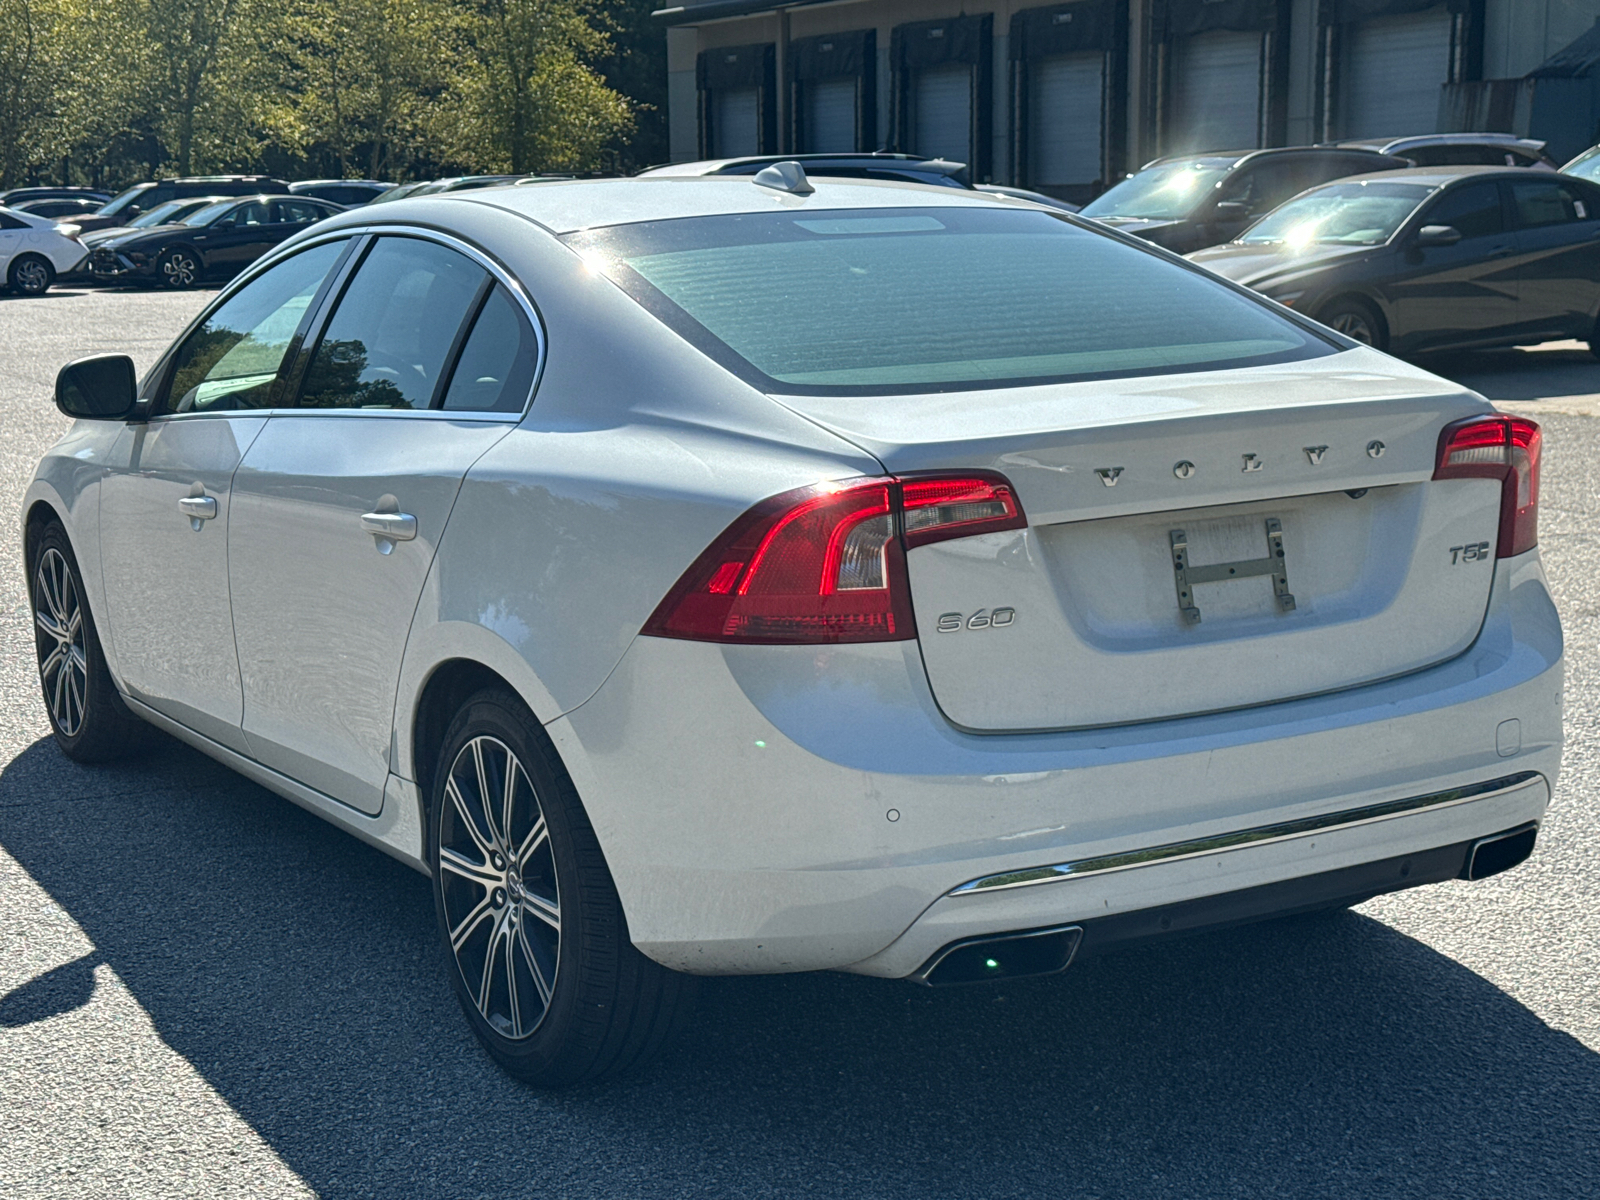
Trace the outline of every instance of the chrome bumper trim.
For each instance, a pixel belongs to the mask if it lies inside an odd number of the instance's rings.
[[[972,880],[949,891],[949,897],[1038,885],[1086,875],[1124,870],[1160,862],[1205,856],[1241,847],[1290,840],[1322,832],[1378,822],[1428,809],[1442,808],[1520,789],[1543,777],[1536,772],[1529,771],[1478,784],[1370,806],[1143,849],[1003,873]]]

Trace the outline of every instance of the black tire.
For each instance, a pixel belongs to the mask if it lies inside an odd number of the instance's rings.
[[[109,674],[68,535],[58,521],[44,526],[32,548],[29,576],[29,596],[33,608],[37,655],[46,710],[56,742],[67,756],[81,763],[100,763],[124,757],[146,744],[150,729],[127,709]]]
[[[1388,332],[1382,317],[1370,303],[1357,297],[1344,297],[1332,301],[1317,314],[1317,320],[1345,336],[1379,350],[1387,350]]]
[[[495,1061],[515,1077],[544,1088],[566,1087],[615,1075],[643,1063],[669,1041],[688,1014],[697,981],[659,966],[633,947],[611,875],[573,784],[541,727],[513,692],[491,687],[469,698],[445,732],[431,790],[428,848],[438,924],[453,987],[472,1030]],[[490,817],[480,798],[486,793],[511,817]]]
[[[198,286],[203,266],[199,254],[188,246],[180,246],[169,250],[162,255],[158,264],[158,277],[163,286],[176,290],[182,290]]]
[[[39,255],[28,253],[19,256],[13,260],[7,273],[7,284],[14,293],[24,296],[36,296],[44,294],[55,281],[55,271],[48,261]]]

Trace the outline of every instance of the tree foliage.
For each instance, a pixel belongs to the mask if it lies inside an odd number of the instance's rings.
[[[583,172],[616,164],[642,113],[653,120],[666,79],[647,80],[640,99],[623,95],[606,76],[622,54],[611,38],[664,40],[659,29],[637,30],[645,9],[633,0],[0,0],[0,187],[57,179],[116,186],[153,175],[245,171],[399,179],[472,172]]]

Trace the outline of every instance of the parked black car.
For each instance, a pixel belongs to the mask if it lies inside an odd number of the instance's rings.
[[[1600,186],[1554,173],[1513,168],[1438,167],[1389,172],[1331,183],[1296,196],[1230,243],[1190,255],[1191,260],[1313,317],[1356,340],[1403,355],[1456,348],[1577,338],[1596,346],[1596,318],[1600,311]]]
[[[0,193],[0,206],[14,208],[23,203],[36,200],[57,199],[89,199],[103,205],[111,199],[111,194],[96,189],[74,186],[35,186],[14,188]]]
[[[309,197],[285,195],[261,195],[218,201],[191,214],[180,222],[130,232],[95,246],[90,259],[96,279],[157,283],[174,288],[192,287],[206,280],[232,275],[296,233],[342,209],[339,205]]]
[[[173,178],[138,184],[123,191],[93,215],[73,219],[83,232],[124,225],[140,214],[172,199],[203,196],[239,196],[288,193],[289,185],[281,180],[261,175],[221,175],[217,176]]]
[[[103,206],[103,202],[94,199],[76,198],[42,198],[22,201],[9,206],[15,211],[27,212],[37,216],[55,219],[72,218],[96,212]]]
[[[649,168],[639,173],[643,177],[670,177],[727,175],[752,176],[777,162],[792,161],[800,163],[808,174],[820,177],[867,179],[989,191],[1073,212],[1079,211],[1077,206],[1034,191],[1001,185],[974,185],[968,164],[899,153],[861,153],[769,155],[678,163]]]
[[[1183,254],[1232,240],[1256,220],[1304,189],[1345,176],[1410,167],[1408,160],[1367,150],[1320,147],[1291,147],[1167,157],[1155,160],[1084,207],[1081,214]]]
[[[291,194],[306,195],[336,203],[344,207],[356,207],[370,202],[396,186],[391,183],[371,180],[341,179],[300,181],[289,184]]]

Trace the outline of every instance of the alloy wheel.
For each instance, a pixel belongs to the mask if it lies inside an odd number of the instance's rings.
[[[162,264],[162,269],[165,282],[170,286],[176,288],[187,288],[193,286],[197,279],[198,269],[195,260],[184,252],[174,251],[165,258]]]
[[[53,722],[60,733],[69,738],[76,736],[83,725],[87,692],[87,658],[83,609],[71,570],[63,555],[56,548],[49,548],[41,555],[34,580],[34,602],[40,671]]]
[[[1376,337],[1370,321],[1360,313],[1347,310],[1339,313],[1333,317],[1330,323],[1334,330],[1364,345],[1372,346],[1376,345]]]
[[[50,282],[50,270],[44,263],[34,258],[27,258],[17,264],[13,272],[14,286],[25,295],[37,295],[47,290]]]
[[[455,759],[445,785],[438,858],[440,890],[451,949],[465,987],[484,1020],[505,1039],[519,1040],[532,1036],[547,1012],[558,973],[561,926],[560,898],[548,826],[527,772],[509,747],[492,736],[478,736],[465,745]]]

